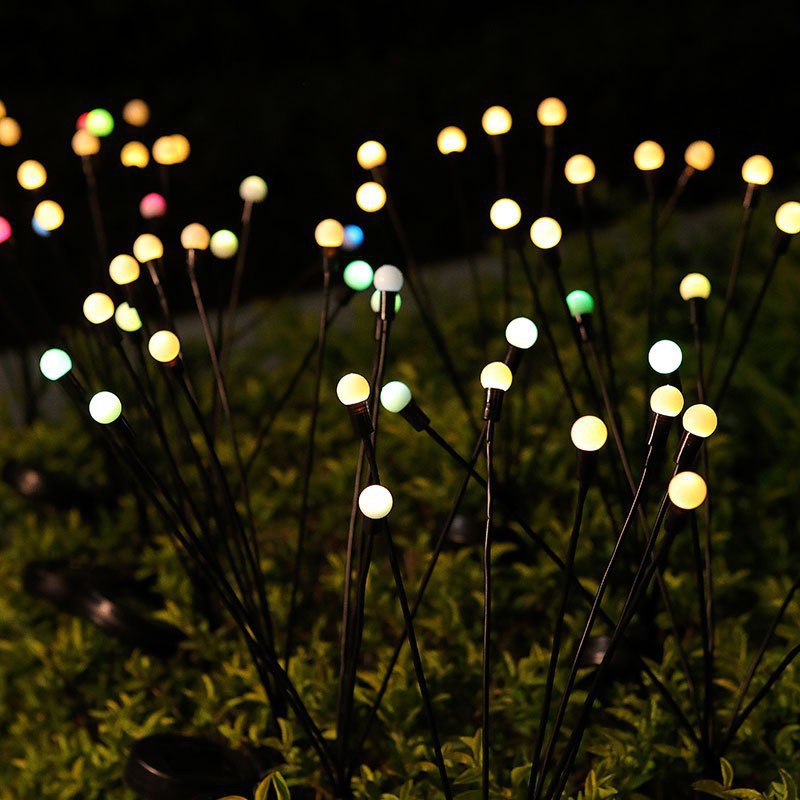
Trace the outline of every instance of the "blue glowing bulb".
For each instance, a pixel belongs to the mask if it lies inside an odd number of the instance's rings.
[[[32,227],[35,233],[41,237],[46,238],[51,237],[51,232],[42,227],[37,220],[35,216],[32,219]]]
[[[344,236],[342,248],[347,251],[352,251],[357,249],[363,244],[364,238],[364,232],[360,226],[353,224],[349,224],[344,227]]]

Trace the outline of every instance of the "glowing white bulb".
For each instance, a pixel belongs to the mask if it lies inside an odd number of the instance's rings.
[[[348,406],[364,402],[369,399],[370,391],[370,387],[368,381],[361,375],[357,373],[348,373],[341,378],[337,384],[336,392],[341,403]]]
[[[89,414],[95,421],[101,424],[108,424],[112,423],[118,419],[122,412],[122,403],[117,395],[109,391],[100,391],[91,398],[89,405]]]
[[[502,198],[494,202],[490,210],[490,219],[493,225],[500,230],[507,230],[512,228],[518,224],[521,218],[521,210],[519,205],[513,200],[509,198]]]
[[[253,203],[260,203],[266,198],[268,190],[266,181],[263,178],[253,175],[246,178],[240,183],[239,190],[240,197],[243,201]]]
[[[72,362],[70,356],[63,350],[56,348],[51,348],[44,352],[40,359],[39,365],[42,375],[47,379],[51,381],[57,381],[72,370]]]
[[[558,222],[554,219],[550,217],[539,217],[532,225],[530,231],[530,237],[534,245],[541,249],[550,249],[556,246],[560,242],[562,235],[562,230]]]
[[[510,321],[507,326],[505,332],[506,340],[510,345],[519,349],[529,349],[538,340],[538,329],[534,322],[526,317],[519,317]]]
[[[387,196],[384,187],[378,183],[371,180],[360,185],[356,192],[356,202],[359,208],[368,213],[373,213],[378,211],[383,208],[386,203]]]
[[[366,487],[362,490],[359,496],[359,507],[363,515],[374,520],[385,518],[390,512],[393,506],[393,498],[389,490],[385,487],[379,484],[374,484]]]
[[[402,288],[404,281],[404,277],[402,271],[398,268],[392,265],[385,264],[377,269],[374,274],[373,285],[377,290],[384,292],[399,292]]]
[[[233,258],[238,251],[239,245],[238,239],[232,231],[226,229],[222,229],[215,232],[210,238],[210,249],[213,255],[219,259],[226,260]]]
[[[660,340],[651,347],[648,356],[648,361],[652,369],[658,373],[667,375],[673,373],[678,370],[682,362],[682,352],[680,347],[674,342],[670,340]]]
[[[587,452],[593,452],[597,451],[603,447],[607,440],[607,428],[604,422],[598,417],[591,415],[587,415],[579,418],[573,423],[570,434],[572,442],[577,449]]]
[[[382,388],[380,394],[380,401],[383,407],[393,413],[399,413],[411,402],[412,394],[408,386],[404,383],[400,381],[391,381]]]

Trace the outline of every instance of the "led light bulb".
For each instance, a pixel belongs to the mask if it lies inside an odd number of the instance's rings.
[[[681,349],[674,341],[668,340],[661,340],[652,345],[648,354],[648,360],[650,365],[653,370],[661,374],[668,375],[673,373],[678,370],[682,362],[682,353]]]
[[[142,321],[137,309],[131,306],[126,302],[122,302],[117,308],[114,315],[115,322],[120,329],[131,334],[142,329]]]
[[[0,99],[0,119],[1,119],[6,116],[7,112],[7,110],[5,104]]]
[[[741,173],[743,179],[746,183],[760,186],[767,185],[771,180],[773,176],[773,166],[770,160],[762,155],[755,155],[748,158],[743,164]]]
[[[219,259],[226,260],[233,258],[238,251],[239,245],[238,239],[232,231],[226,229],[222,229],[215,232],[210,238],[209,244],[212,254]]]
[[[447,126],[441,130],[437,137],[437,147],[440,153],[444,155],[463,152],[466,148],[467,140],[466,135],[462,129],[456,126]]]
[[[262,178],[255,175],[246,177],[240,184],[239,189],[240,198],[244,201],[251,203],[259,203],[263,202],[267,195],[268,189],[266,181]]]
[[[385,188],[378,183],[373,181],[369,181],[362,184],[356,191],[356,202],[359,208],[368,213],[373,213],[378,211],[384,207],[387,198]]]
[[[490,210],[490,219],[493,225],[500,230],[509,230],[518,224],[521,218],[521,210],[519,205],[513,200],[509,198],[501,198],[494,202]]]
[[[85,129],[94,136],[101,138],[109,136],[114,131],[114,121],[113,117],[108,110],[101,108],[96,108],[89,112],[86,118]]]
[[[87,296],[83,304],[83,314],[88,321],[93,324],[100,324],[109,320],[114,315],[114,302],[107,294],[100,292],[96,292]]]
[[[39,236],[43,238],[48,238],[51,236],[51,232],[44,229],[37,221],[35,217],[32,219],[31,226],[34,232]]]
[[[136,259],[124,253],[113,258],[109,265],[109,275],[112,281],[118,285],[124,285],[129,284],[137,280],[140,275],[140,267]]]
[[[481,123],[484,131],[489,135],[493,136],[505,134],[510,130],[512,123],[511,113],[504,107],[498,105],[488,108],[483,114]]]
[[[161,363],[169,364],[175,361],[180,355],[180,341],[176,335],[171,331],[167,330],[162,330],[154,332],[148,341],[148,350],[153,359]]]
[[[120,416],[122,412],[122,403],[117,395],[109,391],[100,391],[91,398],[89,405],[89,413],[93,420],[101,424],[110,424],[116,421]]]
[[[19,167],[17,171],[17,180],[22,188],[31,191],[38,189],[46,183],[47,177],[46,170],[40,162],[33,160],[25,160]]]
[[[45,378],[51,381],[56,381],[65,376],[72,368],[72,362],[70,357],[64,350],[57,348],[52,348],[45,351],[40,358],[39,367],[42,374]]]
[[[408,386],[404,383],[400,381],[392,381],[383,386],[380,393],[380,401],[382,406],[388,411],[395,413],[401,412],[412,401],[412,394]]]
[[[707,487],[703,478],[696,473],[689,471],[683,471],[674,476],[669,484],[668,490],[669,498],[672,504],[683,510],[692,510],[697,508],[705,501],[707,494]]]
[[[503,362],[496,361],[488,363],[483,369],[480,376],[480,382],[484,389],[494,389],[502,391],[507,391],[510,387],[513,380],[513,376],[509,367]]]
[[[562,235],[562,231],[558,222],[554,219],[550,217],[539,217],[532,225],[530,231],[530,237],[534,245],[541,249],[550,249],[556,246],[560,242]]]
[[[402,289],[404,282],[404,277],[402,271],[395,266],[387,264],[384,264],[375,271],[373,281],[374,289],[384,292],[398,292]]]
[[[142,264],[162,258],[163,254],[163,244],[157,236],[147,233],[141,235],[134,241],[133,248],[133,253],[136,259]]]
[[[0,145],[7,147],[15,146],[21,140],[21,129],[19,124],[13,117],[5,116],[0,121]]]
[[[538,337],[538,329],[534,322],[526,317],[519,317],[510,321],[507,326],[505,332],[505,336],[508,344],[519,349],[528,349],[534,345]]]
[[[381,293],[379,290],[375,290],[370,297],[370,308],[376,314],[380,312],[381,304]],[[402,305],[402,300],[401,296],[398,292],[395,296],[394,309],[395,314],[399,311]]]
[[[315,233],[315,240],[318,246],[325,248],[338,248],[343,244],[344,236],[344,229],[340,222],[334,219],[325,219],[316,226]]]
[[[179,133],[167,136],[162,136],[155,141],[152,147],[152,157],[155,162],[167,166],[180,164],[187,160],[190,153],[190,145],[187,138]]]
[[[597,451],[603,447],[607,440],[607,428],[604,422],[598,417],[591,415],[585,415],[576,420],[572,426],[570,434],[573,444],[577,449],[587,452],[593,452]]]
[[[364,516],[375,520],[385,518],[391,511],[393,504],[393,499],[389,490],[383,486],[378,484],[374,484],[366,487],[361,491],[358,501],[360,510]]]
[[[368,288],[372,285],[374,273],[373,269],[366,261],[360,260],[354,260],[347,265],[343,272],[343,279],[346,285],[354,291],[360,291]]]
[[[790,235],[794,235],[800,232],[800,203],[792,200],[781,205],[778,209],[775,216],[775,223],[779,230]]]
[[[0,244],[4,243],[10,239],[12,235],[12,228],[8,220],[3,217],[0,217]]]
[[[359,404],[368,400],[370,393],[370,387],[368,381],[361,375],[357,373],[348,373],[338,381],[336,389],[337,395],[341,403],[348,406]]]
[[[580,153],[569,158],[565,165],[565,175],[568,182],[574,185],[579,185],[588,183],[592,181],[596,174],[595,163],[587,156]]]
[[[548,97],[541,102],[537,109],[537,118],[540,124],[546,127],[553,127],[562,125],[565,121],[567,117],[567,110],[563,101],[556,97]]]
[[[139,209],[141,216],[145,219],[153,219],[160,218],[166,215],[167,211],[167,203],[164,197],[158,193],[149,193],[142,198],[139,205]]]
[[[44,230],[50,232],[59,228],[64,223],[64,213],[62,207],[54,201],[50,200],[46,200],[39,203],[36,207],[34,213],[34,218],[37,223]]]
[[[362,228],[355,224],[349,224],[344,226],[343,241],[342,246],[344,250],[351,251],[358,249],[364,243],[364,233]]]
[[[688,273],[681,281],[679,288],[680,294],[683,300],[688,301],[692,299],[707,299],[711,291],[711,286],[710,282],[706,276],[700,273]]]
[[[690,144],[686,149],[684,156],[685,161],[687,165],[698,171],[705,171],[713,164],[715,157],[715,152],[713,146],[708,142],[701,139]]]
[[[191,223],[182,230],[180,237],[182,247],[187,250],[206,250],[209,246],[211,237],[207,228],[199,223]]]
[[[634,162],[637,168],[642,171],[653,171],[662,167],[665,159],[664,151],[660,144],[651,140],[647,140],[640,143],[636,148],[634,152]]]
[[[664,385],[655,389],[651,395],[650,400],[650,407],[652,412],[661,416],[673,418],[677,416],[682,411],[684,404],[684,398],[680,390],[676,387],[669,385]]]
[[[136,98],[127,102],[123,108],[122,115],[125,122],[130,125],[136,127],[142,127],[146,125],[150,118],[150,110],[148,105],[144,100]]]
[[[566,303],[570,313],[573,317],[577,317],[592,313],[595,307],[595,303],[593,297],[587,292],[583,290],[574,290],[569,293],[566,298]]]
[[[685,430],[694,435],[702,438],[706,438],[712,435],[717,428],[718,420],[716,413],[710,406],[703,404],[696,404],[687,408],[683,416],[683,425]]]
[[[367,171],[383,165],[386,161],[387,157],[386,149],[380,142],[373,140],[369,140],[360,145],[357,152],[357,160],[360,166]]]
[[[100,150],[100,141],[98,137],[94,135],[84,128],[79,128],[72,137],[71,146],[74,154],[81,157],[86,157],[97,154]]]
[[[123,166],[130,167],[144,168],[149,164],[150,156],[148,149],[142,142],[136,141],[130,141],[123,146],[120,152],[120,159]]]

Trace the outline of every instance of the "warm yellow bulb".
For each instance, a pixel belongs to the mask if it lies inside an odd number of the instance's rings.
[[[501,230],[507,230],[512,228],[518,224],[521,218],[521,210],[519,205],[513,200],[509,198],[502,198],[494,202],[490,210],[490,220],[495,227]]]
[[[634,153],[634,161],[637,168],[642,171],[651,171],[659,169],[663,165],[665,158],[664,150],[657,142],[650,140],[646,140],[637,146]]]
[[[163,245],[160,239],[152,234],[147,233],[141,235],[134,241],[133,248],[133,252],[136,259],[142,264],[159,259],[163,256]]]
[[[349,406],[365,402],[370,396],[370,387],[369,383],[365,377],[357,373],[348,373],[341,378],[337,384],[336,390],[337,396],[342,404]]]
[[[689,471],[683,471],[674,476],[670,482],[668,490],[669,497],[672,504],[684,510],[692,510],[697,508],[705,501],[707,494],[707,487],[703,478],[696,473]]]
[[[683,425],[685,430],[694,435],[702,438],[706,438],[712,435],[716,429],[718,421],[716,413],[710,406],[703,404],[695,404],[687,409],[683,417]]]
[[[4,118],[5,117],[7,112],[5,104],[0,99],[0,119]]]
[[[19,123],[11,117],[5,116],[0,121],[0,145],[8,147],[14,146],[20,141],[21,135],[21,129]]]
[[[316,226],[315,233],[315,241],[320,247],[329,248],[337,248],[341,246],[344,240],[344,229],[341,223],[334,219],[325,219]]]
[[[537,118],[540,124],[546,127],[560,126],[564,123],[567,117],[567,110],[563,101],[556,97],[549,97],[542,101],[537,108]]]
[[[53,231],[60,227],[64,221],[64,212],[61,206],[53,200],[46,200],[39,203],[36,207],[34,213],[34,218],[39,226],[46,231]]]
[[[744,163],[742,169],[742,177],[745,182],[749,184],[760,185],[767,185],[773,177],[773,166],[770,160],[762,155],[755,155],[748,158]]]
[[[776,226],[784,233],[792,235],[797,234],[800,230],[800,203],[792,200],[781,205],[776,212],[775,219]]]
[[[562,231],[558,222],[554,219],[550,217],[539,217],[532,225],[530,231],[530,237],[534,245],[541,249],[550,249],[556,246],[560,242],[562,235]]]
[[[357,154],[357,160],[359,164],[363,169],[368,170],[381,166],[386,162],[387,156],[386,149],[380,142],[373,140],[365,141],[358,149]]]
[[[484,131],[489,135],[499,135],[507,133],[510,129],[512,124],[512,118],[510,112],[505,108],[499,105],[488,108],[484,113],[482,117],[482,126]]]
[[[82,157],[94,155],[98,153],[100,149],[100,140],[84,128],[79,128],[72,137],[71,144],[74,154]]]
[[[374,181],[370,181],[362,184],[358,189],[356,193],[356,202],[360,209],[369,213],[377,212],[384,207],[387,197],[386,192],[382,185]]]
[[[22,188],[30,191],[35,190],[43,186],[47,179],[47,174],[45,169],[40,162],[33,160],[25,160],[19,167],[17,171],[17,180]]]
[[[681,392],[677,387],[670,385],[663,385],[654,390],[650,399],[650,406],[653,413],[663,416],[674,418],[682,411],[684,404],[684,398]]]
[[[109,275],[112,281],[118,285],[127,285],[137,280],[140,275],[140,266],[136,259],[129,255],[125,254],[120,254],[113,258],[109,265]]]
[[[463,152],[466,148],[467,140],[465,132],[460,128],[456,126],[448,126],[441,130],[437,137],[437,147],[440,153],[444,155]]]
[[[577,154],[568,159],[565,165],[565,175],[568,182],[574,185],[586,184],[590,182],[594,179],[596,172],[595,165],[591,158],[582,154]]]
[[[210,239],[210,234],[207,228],[199,223],[191,223],[182,230],[180,237],[182,247],[187,250],[193,249],[196,250],[205,250],[209,247]]]
[[[110,319],[114,314],[115,308],[113,300],[106,294],[100,292],[96,292],[89,295],[85,300],[83,304],[83,314],[88,321],[93,324],[100,324]]]
[[[708,142],[701,139],[690,144],[685,151],[684,158],[687,165],[698,171],[705,171],[713,164],[715,157],[715,152],[713,146]]]
[[[573,423],[570,435],[574,445],[577,449],[588,452],[592,452],[597,451],[603,447],[607,440],[607,428],[604,422],[598,417],[591,415],[587,415],[581,417]]]
[[[711,291],[711,285],[709,279],[704,275],[700,273],[688,273],[681,281],[679,288],[680,294],[683,300],[687,301],[693,299],[707,299]]]
[[[161,363],[169,364],[175,361],[180,355],[180,342],[178,338],[172,331],[166,330],[161,330],[154,333],[150,338],[148,345],[148,350],[153,359]]]
[[[152,147],[152,152],[153,160],[162,165],[175,165],[186,161],[190,153],[190,145],[188,139],[179,133],[174,135],[162,136],[155,141]]]
[[[122,117],[127,124],[137,127],[142,127],[147,124],[150,118],[150,110],[148,105],[143,99],[132,99],[125,104],[122,113]]]
[[[150,156],[148,149],[142,142],[136,141],[132,141],[125,144],[122,148],[120,154],[120,159],[123,166],[128,167],[145,168],[149,162]]]
[[[484,389],[495,389],[503,391],[507,391],[511,386],[513,379],[513,375],[509,367],[503,362],[496,361],[488,363],[483,369],[480,376],[480,382]]]

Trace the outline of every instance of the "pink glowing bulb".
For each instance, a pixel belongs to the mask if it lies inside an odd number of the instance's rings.
[[[86,129],[86,123],[89,112],[83,112],[78,118],[76,122],[76,129]]]
[[[12,229],[10,224],[4,217],[0,217],[0,244],[4,243],[11,238],[12,233]]]
[[[164,197],[157,193],[149,193],[143,197],[140,203],[139,208],[141,216],[146,219],[151,219],[163,217],[167,211],[167,203]]]

